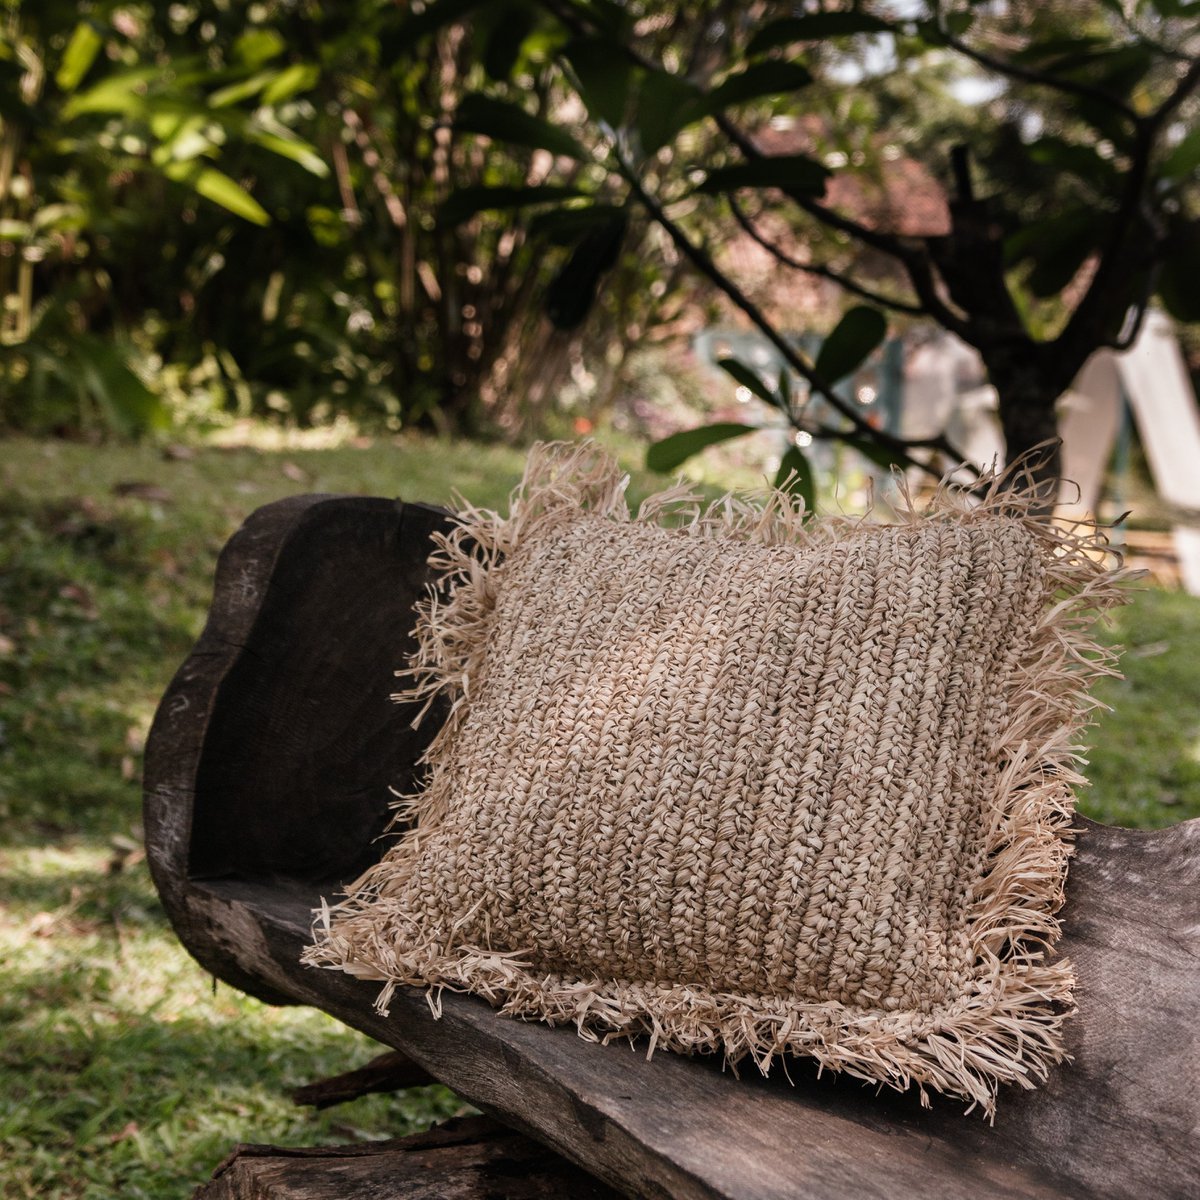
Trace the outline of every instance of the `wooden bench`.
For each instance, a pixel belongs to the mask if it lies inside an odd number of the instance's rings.
[[[270,1003],[314,1005],[405,1054],[474,1105],[567,1158],[622,1194],[639,1197],[1103,1197],[1200,1197],[1200,820],[1155,833],[1106,827],[1081,819],[1061,947],[1077,967],[1079,1012],[1066,1027],[1074,1063],[1057,1068],[1042,1089],[1002,1091],[994,1127],[942,1097],[923,1111],[914,1096],[877,1090],[794,1061],[765,1081],[753,1069],[738,1079],[714,1062],[584,1041],[573,1032],[499,1017],[479,999],[445,993],[438,1021],[420,990],[397,993],[386,1019],[372,1008],[378,985],[298,965],[310,933],[310,910],[382,854],[390,787],[408,791],[434,720],[415,733],[389,698],[393,669],[406,653],[414,603],[425,590],[430,535],[449,520],[440,509],[373,498],[302,496],[269,505],[253,514],[221,554],[209,624],[161,702],[147,748],[145,818],[148,858],[164,904],[183,943],[214,976]]]

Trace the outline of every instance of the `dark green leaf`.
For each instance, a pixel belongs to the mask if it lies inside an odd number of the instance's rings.
[[[807,16],[783,18],[765,25],[752,39],[747,47],[747,54],[752,56],[780,46],[802,41],[811,41],[858,34],[888,32],[892,27],[889,22],[863,12],[814,13]]]
[[[90,20],[83,20],[77,24],[68,43],[55,78],[55,83],[62,92],[69,93],[74,91],[90,69],[103,43],[103,37]]]
[[[784,489],[802,498],[806,515],[814,514],[816,505],[815,492],[815,479],[810,465],[804,454],[797,446],[793,445],[784,454],[773,484],[778,489]]]
[[[696,190],[706,194],[726,193],[745,187],[761,188],[774,187],[790,192],[817,195],[823,194],[830,171],[820,163],[804,154],[755,159],[711,170]]]
[[[526,112],[515,104],[480,94],[469,94],[462,99],[455,114],[454,127],[458,131],[484,135],[511,144],[547,150],[555,154],[580,159],[589,157],[588,152],[564,129]]]
[[[482,211],[517,208],[583,196],[584,192],[575,187],[556,185],[524,186],[494,186],[474,185],[455,190],[439,208],[439,220],[449,224],[459,224]]]
[[[586,233],[598,226],[609,223],[618,214],[624,212],[621,208],[608,204],[590,204],[546,210],[535,214],[528,221],[527,229],[530,237],[544,237],[554,245],[574,245]]]
[[[949,33],[959,38],[969,31],[974,22],[975,14],[969,11],[960,11],[944,15],[944,24]]]
[[[1160,173],[1165,179],[1174,180],[1186,178],[1200,167],[1200,127],[1197,127],[1183,137],[1170,151],[1161,164]]]
[[[598,38],[572,40],[564,49],[564,53],[578,81],[581,96],[591,115],[616,129],[623,125],[629,104],[634,76],[633,65],[618,42]]]
[[[902,467],[906,465],[904,454],[885,445],[866,435],[856,434],[846,434],[842,438],[843,443],[860,453],[881,469],[888,470],[895,466]]]
[[[487,36],[482,56],[484,68],[491,79],[498,81],[506,81],[510,78],[520,56],[522,46],[535,25],[536,15],[532,5],[525,3],[507,3],[496,7],[492,27]],[[492,5],[486,11],[491,13]]]
[[[547,314],[553,325],[561,331],[578,328],[593,307],[602,277],[617,261],[627,228],[627,216],[618,209],[609,219],[585,232],[569,258],[547,288],[545,305]]]
[[[741,361],[731,357],[718,359],[717,366],[724,370],[739,384],[747,388],[755,395],[770,404],[779,406],[780,400],[756,372]]]
[[[1091,211],[1080,208],[1073,208],[1050,217],[1025,223],[1006,239],[1004,245],[1004,256],[1007,266],[1014,266],[1038,254],[1075,228],[1085,225],[1092,217]]]
[[[76,336],[71,349],[72,356],[78,364],[83,382],[115,429],[124,436],[135,437],[168,426],[169,417],[161,400],[126,363],[116,347],[107,341],[90,334]]]
[[[882,343],[887,333],[887,322],[881,311],[862,305],[852,308],[845,314],[831,333],[824,339],[814,365],[815,372],[824,381],[834,384],[853,374]]]
[[[1129,152],[1133,140],[1132,127],[1112,105],[1099,97],[1081,96],[1073,100],[1073,112],[1104,138],[1111,142],[1118,151]]]
[[[1076,70],[1061,72],[1069,77],[1093,82],[1121,99],[1129,95],[1160,60],[1154,51],[1146,45],[1136,44],[1114,48],[1096,61],[1082,66]]]
[[[1200,229],[1194,223],[1179,219],[1173,224],[1164,247],[1164,255],[1159,281],[1159,295],[1169,314],[1177,320],[1185,323],[1200,322],[1200,248]]]
[[[943,47],[947,45],[947,35],[936,19],[924,19],[915,21],[914,32],[916,37],[930,47]]]
[[[1004,246],[1006,262],[1013,266],[1025,261],[1032,261],[1033,265],[1025,281],[1031,294],[1039,298],[1047,298],[1058,294],[1070,283],[1091,252],[1097,248],[1106,231],[1107,223],[1103,216],[1089,209],[1072,209],[1046,219],[1028,224],[1007,239]]]
[[[419,13],[409,13],[396,28],[382,38],[380,48],[383,63],[390,64],[403,55],[411,51],[417,41],[457,22],[485,4],[485,0],[433,0]]]
[[[1047,135],[1040,138],[1029,146],[1029,157],[1038,164],[1069,173],[1096,185],[1105,186],[1114,174],[1115,168],[1111,160],[1102,158],[1092,146],[1068,142],[1056,136]]]
[[[632,20],[630,12],[621,0],[568,0],[568,6],[581,11],[593,27],[598,29],[606,36],[619,38],[629,30]]]
[[[651,445],[646,453],[646,465],[648,469],[659,472],[671,471],[687,460],[708,447],[755,431],[755,427],[738,423],[718,423],[674,434]]]
[[[653,71],[644,73],[639,91],[637,106],[637,126],[644,155],[652,155],[669,142],[684,127],[702,115],[700,108],[704,98],[697,87],[681,77],[662,71]]]
[[[705,109],[713,113],[726,107],[771,95],[794,92],[812,83],[812,74],[801,63],[771,59],[752,64],[742,71],[728,76],[705,98]]]

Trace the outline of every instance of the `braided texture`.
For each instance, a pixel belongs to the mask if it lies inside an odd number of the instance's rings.
[[[538,448],[507,518],[470,509],[433,558],[442,584],[420,612],[418,661],[405,671],[407,701],[449,692],[453,710],[429,752],[430,782],[403,812],[417,823],[333,910],[323,909],[309,961],[385,982],[381,1008],[399,983],[477,992],[509,1014],[575,1024],[585,1038],[648,1033],[651,1046],[753,1058],[765,1072],[778,1053],[802,1053],[871,1081],[952,1092],[992,1113],[998,1083],[1034,1084],[1061,1055],[1060,1025],[1071,1004],[1072,968],[1052,955],[1069,853],[1069,827],[1088,680],[1113,668],[1109,654],[1085,639],[1088,619],[1119,596],[1094,529],[1067,534],[1031,520],[1009,493],[970,508],[945,491],[930,512],[887,525],[842,520],[805,522],[783,493],[757,504],[726,500],[703,511],[678,487],[651,500],[631,519],[617,466],[590,446]]]

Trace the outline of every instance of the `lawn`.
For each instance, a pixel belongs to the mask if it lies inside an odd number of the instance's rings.
[[[157,698],[202,628],[217,550],[251,509],[283,495],[306,491],[359,492],[444,502],[456,487],[476,502],[499,503],[521,473],[517,451],[417,439],[316,443],[256,436],[257,446],[200,447],[191,458],[169,458],[153,447],[94,447],[18,440],[0,447],[0,959],[5,973],[0,1005],[0,1196],[175,1197],[187,1193],[237,1140],[303,1144],[396,1135],[457,1109],[459,1101],[439,1087],[362,1099],[317,1116],[291,1106],[286,1093],[301,1083],[357,1065],[377,1051],[374,1044],[316,1012],[271,1009],[212,982],[173,941],[139,853],[141,751]],[[1112,708],[1092,731],[1094,787],[1082,799],[1082,810],[1104,821],[1157,827],[1200,813],[1200,600],[1149,590],[1140,592],[1106,635],[1127,645],[1125,681],[1109,681],[1101,696]]]

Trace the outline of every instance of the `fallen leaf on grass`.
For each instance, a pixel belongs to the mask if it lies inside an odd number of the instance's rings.
[[[132,498],[161,503],[171,503],[173,499],[172,494],[166,489],[154,483],[143,481],[123,481],[115,484],[112,489],[114,495],[125,498]]]
[[[60,598],[70,601],[78,605],[82,616],[88,620],[97,620],[99,612],[89,591],[81,586],[73,584],[67,584],[60,588],[58,594]]]
[[[1171,651],[1171,643],[1167,641],[1159,641],[1130,648],[1128,652],[1130,657],[1142,659],[1160,656]]]
[[[114,835],[110,842],[113,852],[107,864],[107,870],[110,875],[118,874],[127,868],[136,865],[144,860],[145,854],[143,846],[138,842],[123,835]]]
[[[309,473],[294,463],[286,460],[281,466],[281,471],[284,476],[293,482],[302,483],[306,483],[310,478]]]

